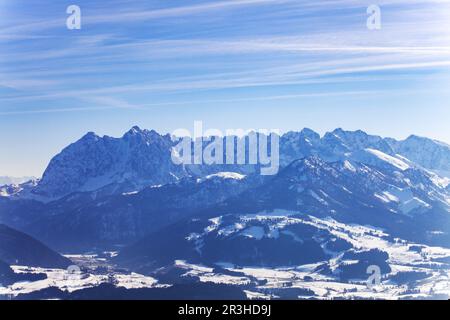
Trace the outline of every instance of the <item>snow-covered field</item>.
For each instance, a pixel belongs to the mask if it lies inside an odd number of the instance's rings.
[[[266,212],[259,214],[243,215],[236,221],[226,224],[223,217],[217,217],[209,220],[210,225],[204,229],[204,233],[192,235],[186,240],[198,243],[198,251],[202,249],[202,236],[214,231],[221,237],[238,236],[250,238],[256,241],[266,238],[276,238],[283,234],[294,237],[294,241],[302,241],[299,234],[291,234],[283,228],[295,224],[306,225],[329,232],[332,236],[349,242],[354,250],[381,250],[388,254],[388,264],[391,270],[382,276],[380,283],[374,286],[368,284],[369,277],[343,280],[340,276],[341,268],[359,263],[358,259],[346,258],[342,252],[329,252],[331,258],[317,263],[286,267],[237,266],[227,261],[218,261],[212,265],[202,265],[183,260],[175,260],[173,267],[182,271],[181,278],[207,283],[226,284],[239,287],[244,291],[248,299],[264,299],[287,298],[312,299],[450,299],[450,249],[411,243],[401,239],[392,239],[382,230],[370,226],[352,225],[340,223],[330,218],[325,219],[309,216],[300,217],[291,212]],[[118,252],[107,252],[100,255],[93,254],[67,255],[74,263],[71,270],[34,268],[23,266],[11,266],[16,273],[38,273],[47,275],[47,279],[31,282],[19,282],[7,287],[0,287],[0,295],[15,296],[53,287],[69,292],[96,286],[103,283],[109,283],[126,289],[168,287],[172,283],[162,284],[158,281],[158,275],[150,276],[129,272],[117,268],[110,263],[110,258],[116,256]],[[323,272],[323,266],[329,267],[329,272]]]
[[[185,276],[197,276],[202,282],[225,283],[235,285],[243,285],[251,289],[245,289],[248,299],[268,299],[279,298],[283,290],[290,289],[305,289],[311,292],[307,295],[296,295],[298,299],[378,299],[450,299],[450,270],[437,270],[426,268],[412,267],[405,265],[394,265],[392,276],[400,272],[427,272],[427,278],[411,284],[398,284],[385,277],[380,284],[373,287],[368,286],[366,281],[361,281],[342,282],[331,276],[325,276],[313,270],[319,265],[305,265],[294,268],[272,268],[250,267],[237,268],[228,266],[225,270],[242,274],[242,276],[231,276],[213,272],[213,268],[191,264],[185,261],[177,261],[177,265],[186,270]]]
[[[244,286],[248,299],[261,299],[277,298],[285,290],[301,289],[295,298],[309,298],[332,299],[340,298],[353,299],[450,299],[450,265],[441,261],[450,259],[450,249],[420,245],[400,239],[391,240],[384,231],[370,226],[352,225],[340,223],[332,219],[321,219],[309,216],[304,219],[297,216],[269,213],[252,215],[242,215],[237,223],[226,225],[222,217],[210,219],[210,226],[204,229],[206,234],[215,230],[220,236],[242,236],[260,240],[265,237],[270,238],[276,237],[281,233],[287,234],[284,227],[295,224],[306,224],[328,232],[337,238],[347,241],[355,250],[382,250],[389,255],[387,262],[391,270],[388,274],[384,274],[379,285],[368,285],[369,277],[344,281],[339,278],[339,267],[358,263],[358,260],[345,260],[342,253],[329,253],[333,256],[330,260],[317,263],[292,267],[267,268],[254,266],[238,267],[225,261],[218,262],[215,266],[222,267],[223,272],[215,272],[213,267],[192,264],[186,261],[177,261],[175,265],[185,270],[184,276],[195,276],[204,282],[225,283]],[[321,273],[318,268],[325,265],[330,267],[330,274]],[[197,234],[196,241],[201,249],[202,234]],[[255,223],[261,223],[266,227],[254,226]],[[233,275],[223,274],[231,271]],[[405,276],[410,278],[401,280]]]
[[[157,280],[151,277],[135,273],[126,273],[115,270],[107,266],[106,258],[100,258],[96,255],[69,255],[70,258],[77,263],[67,269],[50,269],[21,266],[11,266],[15,273],[40,274],[44,274],[48,277],[43,280],[18,282],[6,287],[0,285],[0,295],[12,296],[16,296],[20,294],[26,294],[51,287],[55,287],[63,291],[71,292],[83,289],[95,287],[103,283],[111,283],[118,287],[123,287],[128,289],[166,287],[167,285],[158,284]],[[97,267],[105,268],[102,271],[96,270]]]

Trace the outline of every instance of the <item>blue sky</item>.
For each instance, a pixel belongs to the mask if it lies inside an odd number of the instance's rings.
[[[41,175],[51,157],[88,131],[119,137],[134,124],[164,133],[180,128],[192,129],[194,120],[202,120],[206,128],[258,128],[293,130],[309,127],[321,133],[340,127],[350,130],[363,129],[371,133],[403,139],[412,133],[450,142],[450,89],[450,0],[375,0],[305,1],[301,0],[133,1],[122,0],[106,1],[49,1],[0,0],[0,175]],[[66,29],[66,8],[73,3],[81,8],[81,30]],[[372,4],[381,6],[381,30],[366,29],[367,7]]]

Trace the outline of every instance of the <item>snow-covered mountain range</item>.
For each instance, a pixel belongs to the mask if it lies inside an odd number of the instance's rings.
[[[360,290],[348,284],[353,280],[364,281],[366,267],[375,264],[381,268],[386,284],[398,287],[402,279],[415,279],[406,290],[386,291],[380,297],[411,294],[410,289],[427,287],[414,281],[432,281],[440,286],[441,276],[450,271],[450,145],[426,138],[412,136],[403,141],[339,129],[321,136],[310,129],[286,133],[280,137],[280,170],[275,176],[261,176],[256,165],[194,165],[177,165],[172,162],[171,151],[176,141],[172,137],[134,127],[120,138],[102,137],[89,133],[54,157],[40,180],[0,188],[0,222],[25,232],[61,251],[72,252],[121,249],[112,262],[117,265],[167,280],[167,271],[171,282],[181,275],[221,282],[227,279],[239,286],[254,284],[248,296],[282,296],[287,293],[276,287],[271,291],[260,282],[272,280],[244,268],[259,268],[281,273],[280,268],[290,268],[291,275],[298,273],[300,278],[289,282],[299,289],[297,296],[319,296],[324,287],[305,286],[306,276],[318,283],[329,282],[328,290],[335,290],[333,297],[344,296],[345,292],[335,286],[346,286],[346,290]],[[203,273],[205,265],[213,269]]]
[[[192,176],[204,176],[219,172],[229,172],[252,173],[258,169],[253,166],[227,165],[199,166],[175,165],[171,158],[171,151],[177,141],[169,135],[161,135],[154,131],[144,130],[134,126],[120,138],[105,136],[101,137],[91,132],[63,150],[51,160],[41,179],[36,182],[3,187],[0,194],[4,196],[16,195],[22,198],[33,198],[45,201],[55,200],[72,193],[93,191],[102,189],[110,193],[118,193],[138,191],[152,185],[161,185],[175,182],[182,178]],[[389,162],[402,166],[420,167],[438,174],[443,178],[450,178],[450,145],[430,139],[412,136],[403,141],[366,134],[362,131],[349,132],[339,128],[322,136],[309,129],[304,129],[299,132],[290,132],[280,136],[280,161],[282,166],[288,166],[292,161],[316,154],[326,161],[353,159],[371,164],[382,161]]]

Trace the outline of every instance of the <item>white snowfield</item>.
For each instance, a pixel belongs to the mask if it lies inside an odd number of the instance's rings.
[[[217,231],[220,236],[241,236],[259,240],[265,237],[276,238],[283,234],[292,236],[295,241],[303,241],[299,235],[284,229],[292,224],[305,224],[328,232],[337,238],[346,240],[357,250],[381,249],[390,255],[388,262],[392,270],[388,275],[383,277],[380,285],[373,287],[367,286],[367,279],[356,279],[348,281],[340,281],[336,273],[339,266],[358,264],[358,259],[344,259],[340,253],[330,252],[331,259],[316,263],[287,267],[274,268],[250,266],[238,266],[225,261],[218,261],[214,266],[198,265],[182,260],[174,260],[174,266],[184,271],[183,277],[198,277],[199,281],[220,284],[227,284],[244,288],[248,299],[271,299],[279,297],[283,290],[300,290],[296,298],[333,299],[337,298],[360,299],[364,298],[375,299],[420,299],[433,297],[450,298],[450,270],[435,260],[441,258],[450,259],[450,249],[420,245],[400,239],[389,240],[388,235],[382,230],[369,226],[342,224],[330,218],[321,219],[288,211],[276,210],[269,212],[240,216],[239,222],[227,226],[222,217],[210,218],[210,226],[206,227],[203,234],[190,235],[188,241],[196,241],[201,251],[202,237],[210,232]],[[11,267],[17,273],[45,273],[48,278],[40,281],[19,283],[6,287],[0,287],[0,295],[13,295],[24,294],[51,287],[55,287],[68,292],[96,286],[102,283],[113,283],[117,286],[129,289],[136,288],[145,288],[166,287],[171,285],[161,285],[155,278],[135,273],[111,272],[107,275],[94,272],[97,266],[108,266],[107,259],[92,255],[70,255],[73,261],[84,267],[81,274],[68,274],[66,270],[35,268],[20,266]],[[406,272],[426,275],[412,286],[394,281],[392,277]],[[323,274],[316,270],[323,264],[329,264],[332,274]],[[214,268],[219,267],[231,273],[226,274]]]
[[[216,264],[227,270],[238,273],[245,276],[231,276],[213,272],[214,268],[191,264],[185,261],[177,261],[177,265],[186,270],[185,276],[198,276],[202,282],[226,283],[236,285],[246,283],[246,276],[249,282],[255,278],[264,283],[246,291],[248,299],[268,299],[277,297],[277,292],[286,288],[308,289],[313,295],[298,296],[297,298],[315,298],[324,299],[343,298],[356,299],[360,298],[381,299],[413,299],[437,297],[445,299],[450,297],[450,269],[442,268],[445,264],[431,261],[440,258],[450,259],[450,249],[420,245],[408,242],[400,239],[388,240],[388,235],[382,230],[370,226],[350,225],[337,222],[331,218],[321,219],[310,216],[303,218],[284,215],[276,210],[272,212],[253,215],[244,215],[240,217],[239,228],[222,225],[224,219],[220,217],[210,219],[211,225],[205,231],[203,235],[198,234],[196,240],[201,242],[202,236],[215,230],[222,236],[238,235],[245,237],[251,237],[256,240],[282,233],[294,237],[298,237],[291,232],[283,230],[286,226],[294,224],[306,224],[329,232],[335,236],[352,244],[353,248],[360,250],[380,249],[389,254],[388,262],[392,270],[388,275],[383,277],[381,285],[371,288],[367,287],[367,279],[357,279],[346,282],[340,281],[335,274],[324,275],[314,270],[323,263],[329,263],[332,270],[336,270],[338,266],[356,264],[359,260],[345,260],[337,253],[328,261],[294,267],[267,268],[251,266],[238,266],[222,261]],[[413,287],[388,279],[394,276],[404,272],[415,273],[422,273],[427,276],[417,281]],[[256,222],[263,222],[266,228],[258,226],[246,226]],[[413,249],[420,246],[420,252]]]
[[[365,150],[374,155],[381,160],[392,165],[393,166],[403,171],[410,168],[410,165],[409,165],[404,161],[396,157],[391,156],[380,151],[375,149],[367,148]]]
[[[192,276],[198,276],[201,282],[210,282],[218,284],[246,285],[252,282],[248,278],[214,273],[212,268],[199,265],[191,264],[183,260],[176,260],[174,265],[187,271],[183,276],[185,277]]]
[[[428,298],[434,295],[440,295],[444,299],[450,297],[450,290],[449,283],[450,271],[437,271],[424,267],[413,267],[402,265],[393,265],[392,275],[402,271],[425,272],[429,274],[429,278],[419,282],[412,291],[407,285],[400,285],[385,280],[379,285],[369,289],[365,280],[346,282],[339,282],[333,277],[322,275],[313,271],[319,264],[305,265],[294,268],[278,268],[274,269],[257,267],[228,267],[227,270],[240,273],[246,275],[240,277],[214,273],[212,268],[190,264],[184,261],[178,261],[177,265],[186,270],[185,276],[196,276],[203,282],[224,283],[234,285],[248,285],[254,277],[259,281],[264,281],[265,285],[260,285],[250,290],[245,291],[248,299],[271,299],[279,297],[276,293],[285,288],[308,289],[313,295],[296,296],[300,299],[304,298],[329,299],[341,298],[354,299],[399,299],[406,298],[411,299]]]
[[[105,274],[99,274],[90,269],[77,272],[69,272],[65,269],[52,269],[21,266],[10,266],[15,273],[23,273],[46,274],[47,279],[30,282],[29,281],[19,282],[6,287],[0,287],[0,295],[9,295],[16,296],[20,294],[26,294],[51,287],[55,287],[63,291],[70,292],[97,286],[103,283],[112,283],[118,287],[123,287],[128,289],[168,287],[168,285],[159,284],[157,280],[151,277],[135,273],[126,273],[113,272],[109,275]],[[77,261],[89,262],[93,266],[104,264],[104,259],[99,258],[95,255],[70,255],[71,258],[77,259]]]
[[[243,179],[247,176],[236,172],[219,172],[217,173],[212,174],[205,176],[207,177],[197,179],[197,180],[199,183],[216,178],[218,179],[222,179],[241,180]]]

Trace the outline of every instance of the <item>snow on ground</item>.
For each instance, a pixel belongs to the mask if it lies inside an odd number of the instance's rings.
[[[315,193],[314,191],[310,190],[309,192],[311,196],[319,202],[326,206],[328,206],[328,202]]]
[[[217,263],[225,269],[244,276],[231,276],[220,274],[214,274],[214,269],[210,267],[194,265],[185,261],[177,263],[186,270],[185,276],[198,276],[202,282],[228,283],[230,284],[247,283],[256,279],[260,282],[252,288],[246,291],[247,297],[251,299],[259,298],[264,299],[273,298],[280,294],[280,290],[288,288],[306,289],[311,290],[314,298],[329,299],[337,298],[360,299],[405,299],[437,297],[441,298],[450,297],[450,271],[447,265],[432,260],[450,257],[450,249],[426,246],[408,242],[400,239],[389,240],[389,235],[382,230],[374,227],[339,223],[331,218],[322,219],[311,216],[297,214],[290,212],[289,216],[283,215],[275,210],[269,214],[240,215],[238,224],[240,228],[236,228],[236,223],[227,226],[223,222],[222,216],[211,219],[212,227],[207,230],[216,230],[224,235],[230,235],[234,233],[259,239],[273,235],[275,231],[288,235],[301,240],[295,233],[283,229],[288,225],[297,224],[309,225],[328,232],[338,238],[345,240],[358,250],[381,249],[389,254],[388,262],[392,270],[390,274],[383,279],[382,284],[374,288],[369,288],[364,280],[346,282],[338,280],[337,275],[324,275],[314,270],[324,263],[329,263],[332,270],[343,264],[356,264],[356,260],[342,260],[342,255],[336,255],[328,261],[312,264],[287,268],[270,268],[246,266],[238,267],[224,261]],[[398,284],[389,277],[409,273],[419,275],[425,275],[423,279],[412,280],[406,284]],[[265,228],[258,226],[254,226],[255,222],[264,223]],[[298,296],[298,298],[311,298],[311,296]]]
[[[261,240],[264,237],[265,233],[263,228],[259,226],[254,226],[250,227],[241,232],[240,235],[257,240]]]
[[[447,177],[441,177],[433,173],[431,173],[431,177],[430,178],[435,185],[441,188],[445,188],[449,186],[450,184],[450,179],[447,175]]]
[[[379,159],[390,164],[395,167],[403,171],[410,168],[410,166],[405,162],[400,159],[391,156],[380,151],[375,149],[367,148],[365,150],[377,157]]]
[[[151,277],[135,273],[129,274],[118,274],[114,275],[115,283],[117,287],[123,287],[129,289],[147,288],[156,287],[162,287],[159,285],[157,285],[158,281]]]
[[[245,178],[247,176],[234,172],[219,172],[207,176],[203,179],[199,179],[199,182],[204,182],[202,181],[208,180],[213,178],[230,179],[237,180],[241,180]]]
[[[344,163],[344,168],[352,172],[356,172],[356,170],[354,166],[347,160],[345,160]]]
[[[198,277],[201,282],[210,282],[218,284],[246,285],[250,283],[250,279],[243,277],[214,273],[214,269],[209,267],[187,263],[186,261],[182,260],[175,260],[175,266],[188,271],[182,276]]]
[[[248,286],[252,283],[252,279],[256,279],[262,283],[244,291],[249,299],[276,299],[283,289],[310,289],[311,295],[299,295],[298,298],[337,299],[335,298],[358,299],[412,299],[436,297],[445,298],[450,296],[450,271],[434,271],[424,268],[409,267],[393,265],[393,273],[412,271],[421,272],[429,272],[429,277],[420,281],[412,288],[407,285],[398,285],[389,281],[385,281],[374,287],[369,287],[365,281],[341,282],[332,277],[313,272],[316,264],[287,268],[242,267],[243,268],[230,267],[225,269],[234,272],[238,272],[245,275],[240,277],[218,274],[214,274],[212,268],[188,263],[184,261],[178,261],[178,265],[187,271],[183,276],[196,276],[203,282],[224,283],[234,285],[244,285]]]
[[[321,219],[312,216],[300,215],[294,216],[292,212],[288,217],[280,213],[279,215],[276,210],[268,215],[250,214],[252,215],[240,215],[239,222],[229,225],[223,225],[223,217],[210,218],[211,225],[205,228],[205,234],[217,230],[218,234],[225,236],[229,236],[233,234],[249,237],[259,240],[265,237],[276,238],[280,233],[293,236],[296,241],[302,241],[299,237],[288,230],[284,230],[286,226],[298,224],[309,225],[328,232],[334,236],[350,243],[355,248],[361,250],[380,249],[387,252],[390,258],[390,262],[398,264],[411,265],[423,263],[423,255],[426,251],[428,259],[432,259],[442,256],[450,256],[450,249],[446,249],[437,247],[430,247],[421,253],[409,250],[409,245],[416,245],[413,243],[406,244],[402,242],[391,242],[386,239],[390,236],[382,230],[373,227],[340,223],[331,218]],[[268,228],[251,225],[256,222],[264,223]],[[201,241],[203,234],[196,234],[195,241]]]
[[[93,287],[109,280],[107,275],[79,274],[70,274],[64,269],[49,269],[20,266],[10,266],[17,273],[44,273],[47,275],[47,279],[31,282],[19,282],[0,290],[0,295],[5,294],[10,294],[15,296],[19,294],[25,294],[51,287],[56,287],[65,291],[72,292],[81,289]]]
[[[386,203],[391,202],[399,202],[398,208],[403,214],[407,214],[414,210],[422,207],[429,208],[431,204],[429,204],[415,196],[409,188],[404,188],[404,189],[393,186],[392,185],[390,189],[380,194],[380,193],[375,194],[375,196]]]
[[[97,286],[103,283],[112,283],[119,287],[123,287],[128,289],[143,288],[166,287],[168,285],[160,285],[157,280],[151,277],[135,273],[130,274],[118,272],[111,270],[107,273],[99,273],[92,270],[92,266],[104,266],[106,260],[95,255],[69,255],[73,260],[86,262],[85,266],[78,267],[74,265],[67,269],[55,269],[41,268],[22,266],[10,266],[15,273],[23,273],[46,274],[47,279],[32,282],[26,281],[16,283],[7,287],[0,287],[0,295],[9,295],[16,296],[20,294],[26,294],[51,287],[56,287],[63,291],[72,292],[77,290],[89,288]]]
[[[270,300],[277,297],[278,296],[267,294],[262,293],[248,290],[244,290],[244,292],[249,300]]]
[[[385,191],[381,193],[376,193],[375,196],[381,200],[386,203],[393,202],[399,202],[399,200],[396,196],[392,194],[387,191]]]
[[[196,277],[202,282],[236,285],[244,289],[248,299],[271,299],[282,295],[284,289],[300,289],[297,298],[305,298],[332,299],[337,298],[360,299],[413,299],[436,297],[444,299],[450,297],[450,269],[448,265],[435,260],[450,257],[450,249],[421,245],[398,239],[390,240],[389,235],[382,230],[373,227],[340,223],[331,218],[318,218],[297,213],[274,210],[275,211],[249,215],[241,215],[238,220],[225,224],[226,219],[219,217],[209,219],[210,225],[203,230],[204,234],[190,234],[186,240],[195,241],[200,247],[203,235],[216,230],[219,236],[239,235],[259,239],[266,237],[276,238],[281,233],[292,237],[297,241],[302,241],[301,235],[285,229],[288,225],[299,224],[310,225],[348,242],[357,250],[381,249],[389,254],[390,274],[383,277],[382,283],[374,288],[369,288],[364,280],[341,281],[337,274],[324,275],[317,271],[320,266],[327,263],[333,271],[343,264],[356,264],[357,260],[343,260],[342,254],[336,254],[327,261],[291,267],[280,267],[274,268],[250,266],[237,266],[222,260],[215,264],[226,270],[221,271],[214,266],[196,265],[183,260],[176,260],[174,266],[183,270],[183,277]],[[117,286],[127,288],[148,288],[161,286],[155,278],[135,273],[130,274],[113,270],[104,257],[84,254],[67,256],[83,269],[82,273],[68,274],[67,270],[35,268],[20,266],[11,267],[17,273],[45,273],[48,278],[40,281],[17,283],[8,287],[0,287],[0,294],[17,295],[23,293],[28,293],[53,286],[69,292],[98,285],[102,283],[113,283]],[[395,277],[410,274],[418,276],[416,280],[411,280],[405,284],[396,282]],[[106,252],[106,257],[114,256],[115,252]],[[98,272],[97,267],[102,267],[103,272]],[[255,223],[263,223],[264,227]]]
[[[131,195],[134,195],[138,193],[140,191],[132,191],[123,193],[121,194],[125,196]]]
[[[225,237],[230,235],[236,232],[245,228],[245,225],[241,223],[235,223],[220,229],[218,232],[218,235],[225,236]]]
[[[413,198],[409,200],[404,202],[400,207],[403,213],[408,213],[415,209],[422,207],[426,207],[427,208],[431,207],[429,204],[420,199],[416,197],[413,197]]]

